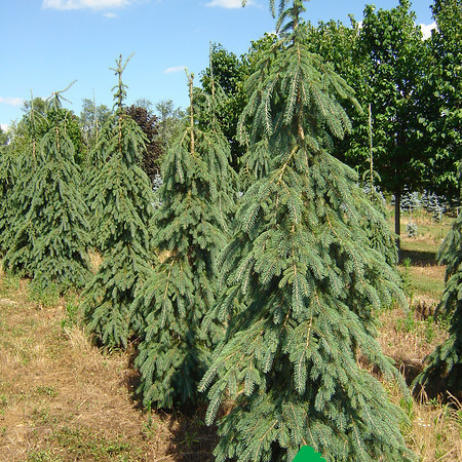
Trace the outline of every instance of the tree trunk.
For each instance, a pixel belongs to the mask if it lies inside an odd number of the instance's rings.
[[[398,256],[400,252],[400,212],[401,196],[401,192],[395,192],[395,234],[397,235],[396,240],[396,244],[398,248]]]

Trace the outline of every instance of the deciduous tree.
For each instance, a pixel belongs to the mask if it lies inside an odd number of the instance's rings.
[[[162,145],[158,139],[159,129],[159,122],[157,116],[152,113],[152,111],[145,107],[133,105],[125,109],[127,114],[136,122],[143,132],[146,138],[145,149],[143,153],[142,160],[140,165],[151,181],[152,184],[156,177],[160,172],[160,166],[163,149]]]
[[[428,63],[425,69],[425,84],[423,90],[422,110],[419,119],[425,135],[425,143],[422,148],[428,158],[425,188],[445,197],[450,201],[459,202],[459,191],[458,168],[462,159],[462,81],[461,77],[462,53],[461,47],[462,37],[462,4],[460,0],[436,0],[433,6],[433,12],[437,27],[430,39],[426,41],[429,56]]]
[[[400,235],[400,200],[405,187],[412,190],[421,188],[426,174],[426,154],[421,144],[422,131],[418,121],[420,104],[418,98],[422,81],[426,56],[422,41],[422,34],[419,26],[415,25],[415,15],[411,10],[410,0],[400,0],[399,5],[389,10],[377,10],[372,6],[366,6],[359,40],[362,51],[371,63],[367,66],[366,83],[370,89],[368,96],[372,109],[376,146],[374,158],[374,165],[380,176],[383,187],[395,195],[395,234]]]

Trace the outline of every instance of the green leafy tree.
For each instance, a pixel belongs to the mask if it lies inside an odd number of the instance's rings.
[[[168,149],[170,142],[180,128],[181,124],[181,121],[185,115],[183,111],[179,108],[175,108],[172,100],[164,100],[157,103],[155,106],[158,116],[159,124],[158,140],[163,147],[164,151]]]
[[[144,109],[149,112],[152,112],[153,106],[153,104],[149,99],[145,98],[140,98],[136,100],[134,104],[135,107],[140,107]]]
[[[347,27],[340,22],[330,21],[325,23],[321,22],[316,26],[308,24],[306,35],[306,46],[314,53],[321,55],[325,61],[330,62],[336,71],[355,91],[356,96],[362,110],[358,111],[356,107],[347,100],[342,102],[352,122],[352,131],[342,139],[334,140],[335,150],[335,156],[362,174],[370,170],[370,155],[368,130],[369,122],[369,107],[373,98],[372,92],[368,82],[369,68],[373,64],[361,48],[359,24],[351,17],[351,27]],[[373,151],[381,147],[373,147]]]
[[[462,158],[462,134],[460,128],[462,124],[462,81],[460,77],[462,58],[461,44],[462,40],[462,4],[460,0],[436,0],[433,6],[433,12],[437,27],[430,39],[425,42],[429,52],[429,61],[426,67],[425,84],[423,91],[423,111],[419,118],[425,134],[425,144],[423,148],[428,158],[425,188],[445,197],[449,200],[458,202],[459,196],[458,176],[457,172]]]
[[[208,126],[200,126],[196,119],[197,108],[193,96],[193,77],[189,75],[190,93],[190,115],[171,144],[162,165],[162,177],[164,182],[159,191],[161,203],[156,216],[156,233],[153,244],[159,254],[159,262],[151,269],[147,268],[148,274],[144,285],[139,292],[134,306],[137,311],[142,310],[146,313],[145,335],[139,346],[139,352],[135,363],[141,374],[141,384],[139,390],[142,394],[144,403],[147,407],[169,408],[182,405],[193,405],[198,399],[197,385],[205,370],[217,330],[211,329],[208,335],[202,333],[201,325],[206,315],[214,305],[220,289],[217,278],[216,256],[226,243],[226,218],[232,204],[228,188],[230,183],[229,144],[221,132],[215,118],[211,118]],[[209,110],[214,114],[215,108],[213,90]]]
[[[222,256],[222,272],[229,288],[225,297],[215,310],[218,319],[229,323],[225,339],[215,350],[212,363],[201,383],[200,390],[209,389],[210,402],[206,419],[210,425],[224,399],[229,398],[233,407],[218,423],[219,442],[215,451],[216,461],[291,461],[303,445],[309,445],[332,462],[390,462],[412,460],[398,427],[403,417],[400,410],[390,403],[383,387],[372,375],[357,365],[360,353],[390,377],[399,375],[389,359],[384,356],[376,339],[375,311],[395,297],[403,301],[398,275],[381,254],[370,246],[368,232],[362,227],[366,217],[384,220],[359,186],[356,173],[331,155],[332,138],[341,137],[351,128],[347,115],[337,100],[352,96],[351,88],[321,58],[307,49],[300,16],[305,9],[303,0],[282,1],[278,24],[280,38],[268,54],[262,54],[259,70],[248,80],[249,103],[243,113],[240,125],[242,137],[255,157],[261,154],[260,140],[267,140],[269,170],[258,177],[240,200],[235,225],[236,233]]]
[[[140,282],[141,270],[149,259],[150,250],[148,228],[152,217],[154,200],[149,179],[143,170],[139,167],[145,147],[145,136],[136,122],[127,115],[123,102],[126,96],[126,88],[122,80],[122,74],[128,62],[123,63],[121,55],[113,71],[118,77],[118,83],[115,87],[115,115],[108,120],[103,128],[100,155],[94,167],[99,170],[93,174],[87,200],[90,205],[90,211],[94,218],[92,222],[94,229],[94,245],[101,255],[102,264],[85,290],[84,311],[91,330],[102,344],[110,348],[126,346],[131,335],[136,332],[137,315],[130,310],[136,289]]]
[[[400,0],[398,6],[389,10],[376,10],[373,6],[366,6],[359,39],[362,52],[368,58],[366,83],[369,89],[366,103],[371,103],[376,144],[374,156],[374,165],[381,178],[381,185],[395,195],[395,233],[400,236],[400,207],[402,193],[406,187],[411,190],[421,189],[425,178],[427,159],[425,150],[422,145],[422,128],[418,122],[421,105],[419,99],[426,61],[426,55],[420,27],[415,24],[415,15],[411,10],[410,0]]]
[[[237,126],[239,117],[247,101],[244,89],[244,82],[249,74],[249,67],[246,61],[245,57],[238,57],[233,53],[226,50],[220,45],[212,43],[210,53],[210,64],[202,74],[201,81],[203,87],[206,92],[210,93],[212,83],[219,86],[223,92],[223,97],[217,101],[217,117],[222,131],[230,144],[231,150],[231,165],[237,172],[239,168],[239,158],[244,154],[244,149],[240,144],[237,138]]]
[[[13,270],[22,270],[37,283],[45,287],[51,283],[56,283],[63,287],[82,287],[86,282],[88,274],[88,266],[86,250],[88,243],[88,227],[86,216],[88,212],[80,191],[80,172],[75,162],[74,145],[67,132],[68,123],[59,117],[55,117],[61,107],[61,92],[56,92],[51,99],[49,108],[41,122],[49,129],[42,138],[38,150],[35,138],[36,134],[44,126],[36,122],[33,106],[29,118],[32,140],[32,153],[28,152],[23,155],[27,158],[19,163],[21,167],[28,166],[32,167],[30,174],[26,174],[28,180],[27,185],[20,181],[16,187],[16,202],[19,206],[14,219],[10,247],[5,257],[5,265]]]

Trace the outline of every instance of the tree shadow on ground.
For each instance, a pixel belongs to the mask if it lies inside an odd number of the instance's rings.
[[[208,403],[206,399],[196,408],[185,406],[180,410],[157,410],[147,411],[143,405],[141,396],[137,391],[140,384],[140,375],[134,365],[136,354],[136,344],[131,344],[127,352],[129,356],[127,369],[121,384],[128,390],[132,398],[133,406],[147,416],[144,430],[147,439],[152,439],[156,441],[156,446],[161,457],[157,459],[167,462],[210,462],[214,460],[213,451],[218,441],[216,426],[207,427],[205,423],[205,415]]]
[[[440,370],[435,370],[427,379],[424,384],[416,384],[413,393],[416,397],[423,394],[427,399],[437,398],[444,403],[448,403],[460,408],[462,401],[462,390],[460,387],[460,383],[462,383],[462,365],[456,365],[449,375]]]
[[[422,361],[410,358],[403,356],[394,357],[395,364],[398,369],[403,376],[408,386],[411,386],[415,378],[422,372],[423,368]]]
[[[177,462],[211,462],[214,460],[213,451],[218,441],[216,431],[216,427],[207,427],[204,421],[206,406],[201,407],[203,408],[197,410],[194,414],[189,415],[178,412],[174,412],[174,419],[171,420],[170,430],[172,437],[169,441],[169,445],[166,452],[171,455],[173,460]]]
[[[436,252],[415,250],[410,250],[400,249],[400,263],[409,258],[412,266],[433,266],[437,265]]]

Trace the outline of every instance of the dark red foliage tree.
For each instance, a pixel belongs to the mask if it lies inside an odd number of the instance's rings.
[[[163,151],[162,146],[158,139],[158,120],[157,116],[147,109],[140,106],[133,105],[126,108],[126,112],[138,125],[142,130],[146,137],[146,151],[144,152],[141,166],[152,182],[153,182],[156,175],[160,173],[160,162]]]

